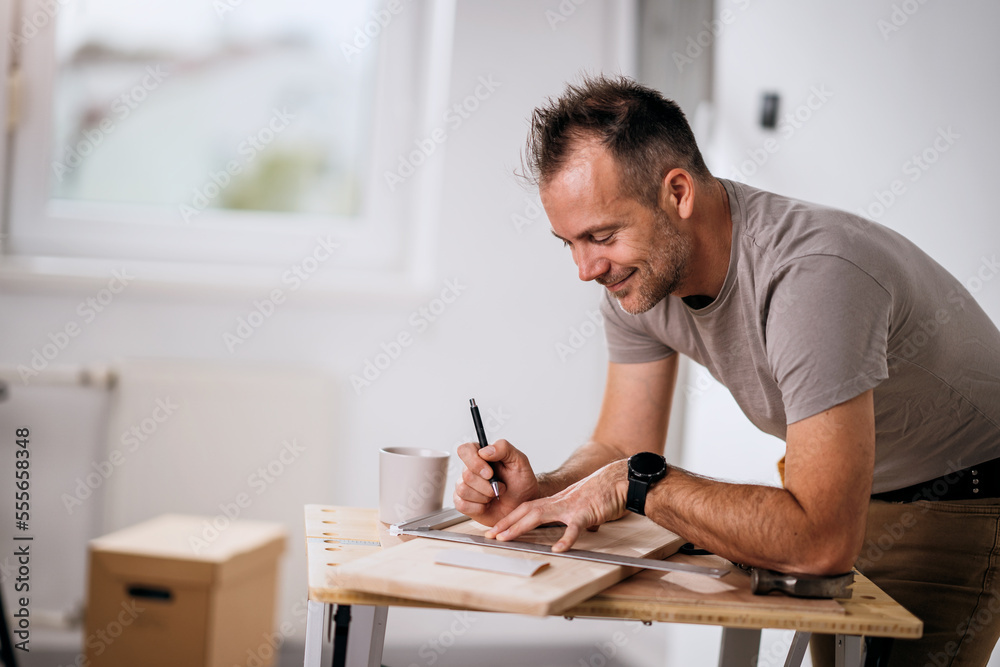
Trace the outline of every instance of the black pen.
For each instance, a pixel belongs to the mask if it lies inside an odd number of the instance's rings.
[[[480,450],[489,444],[487,440],[483,424],[479,410],[474,399],[470,399],[470,403],[473,421],[479,443]],[[489,481],[496,498],[499,499],[499,488],[498,481],[495,474],[495,468],[490,464],[491,469],[494,470],[494,474]]]

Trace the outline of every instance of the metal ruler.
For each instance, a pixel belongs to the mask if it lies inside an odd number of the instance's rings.
[[[391,527],[390,533],[394,535],[408,535],[468,544],[520,551],[601,563],[661,571],[676,571],[700,574],[719,579],[731,570],[657,560],[573,549],[562,552],[553,552],[549,545],[517,541],[502,541],[478,536],[447,531],[441,529],[469,519],[453,508],[449,508]]]

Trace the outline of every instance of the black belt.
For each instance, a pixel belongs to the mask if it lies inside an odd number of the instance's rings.
[[[935,479],[895,490],[871,495],[872,499],[889,502],[904,503],[922,500],[938,501],[969,500],[988,498],[1000,498],[1000,458],[998,458],[941,476]]]

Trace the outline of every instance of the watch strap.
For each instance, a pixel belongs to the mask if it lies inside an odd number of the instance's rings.
[[[641,515],[645,515],[644,509],[646,498],[649,488],[649,483],[635,479],[629,479],[626,503],[626,509],[633,512]]]

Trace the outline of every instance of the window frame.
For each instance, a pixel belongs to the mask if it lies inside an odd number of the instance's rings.
[[[0,275],[106,275],[110,267],[137,266],[147,279],[163,283],[252,285],[274,283],[274,277],[312,252],[320,237],[337,242],[336,260],[307,282],[311,290],[354,289],[360,284],[388,287],[426,282],[433,262],[432,253],[443,191],[443,146],[392,194],[383,176],[416,139],[430,132],[446,110],[451,64],[455,9],[454,0],[407,3],[385,28],[395,39],[380,38],[372,132],[372,159],[367,161],[362,220],[280,213],[204,210],[188,224],[183,224],[175,206],[138,206],[50,200],[53,85],[56,77],[53,20],[15,53],[11,41],[0,52],[4,72],[15,71],[20,80],[16,126],[0,142],[5,159],[5,229]],[[38,9],[31,0],[8,4],[10,11],[0,18],[12,29],[18,27],[21,16]],[[409,127],[399,124],[391,112],[401,104],[411,108]],[[0,93],[0,109],[7,120],[6,87]]]

